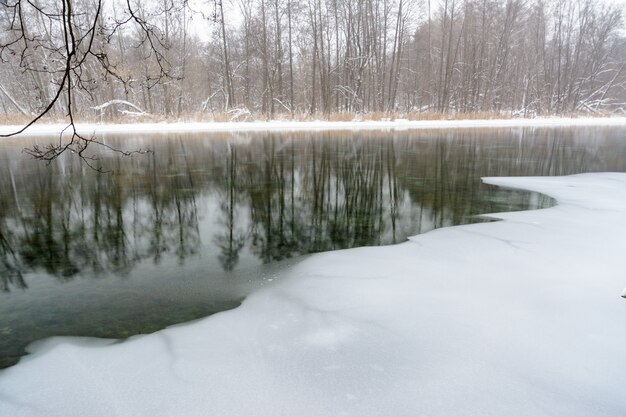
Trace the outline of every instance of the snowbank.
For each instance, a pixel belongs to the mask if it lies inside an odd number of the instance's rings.
[[[236,122],[196,122],[162,123],[104,124],[77,124],[78,132],[85,135],[106,133],[117,134],[193,132],[235,132],[258,131],[304,131],[327,130],[391,130],[424,129],[477,128],[539,127],[612,126],[626,126],[626,117],[566,118],[552,117],[548,118],[488,120],[453,120],[411,121],[402,119],[386,121],[353,121],[349,122],[313,121],[276,121]],[[25,131],[21,136],[32,135],[39,135],[58,134],[66,128],[68,124],[36,124]],[[22,126],[13,125],[0,126],[0,134],[6,134],[19,130]]]
[[[312,256],[289,272],[289,277],[249,297],[239,309],[115,344],[60,338],[46,341],[16,366],[0,373],[0,416],[212,416],[290,416],[377,416],[507,416],[623,416],[626,409],[626,302],[620,296],[626,280],[626,174],[588,174],[568,177],[534,178],[487,178],[486,183],[535,190],[558,198],[560,205],[546,210],[501,214],[502,222],[475,224],[436,230],[395,246],[338,251]]]

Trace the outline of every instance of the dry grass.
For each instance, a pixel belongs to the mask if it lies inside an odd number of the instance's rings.
[[[202,121],[210,121],[223,123],[224,122],[244,122],[251,121],[255,120],[251,112],[246,108],[235,108],[230,110],[221,112],[214,112],[210,115],[207,115],[208,119]]]
[[[387,112],[372,112],[370,113],[366,113],[361,116],[362,120],[374,121],[393,120],[397,118],[395,113]]]
[[[221,112],[219,113],[215,113],[211,118],[210,116],[210,121],[221,123],[222,122],[230,122],[231,120],[231,116],[226,113]]]
[[[411,113],[402,114],[401,117],[402,118],[413,121],[419,121],[444,120],[450,116],[445,114],[434,112],[409,112]]]
[[[483,120],[506,119],[510,119],[514,117],[510,113],[488,112],[476,112],[472,113],[460,113],[452,115],[452,120]]]
[[[0,115],[0,125],[22,125],[27,123],[31,121],[32,117],[19,114],[12,114],[8,115]],[[44,122],[50,123],[55,121],[48,119],[47,118]]]
[[[506,119],[511,119],[513,116],[509,113],[487,112],[463,113],[457,113],[449,114],[434,112],[430,112],[418,113],[412,112],[401,115],[401,117],[409,120],[416,121],[424,120],[428,121],[439,120],[483,120]]]
[[[325,120],[336,122],[347,122],[355,120],[356,116],[356,114],[352,112],[335,112],[337,113],[333,113],[326,115],[322,118]]]
[[[184,122],[249,122],[257,120],[263,120],[316,121],[320,120],[338,122],[363,121],[382,121],[402,119],[413,121],[459,120],[481,120],[510,119],[515,117],[511,112],[491,112],[457,113],[449,114],[434,112],[373,112],[369,113],[337,112],[328,114],[318,113],[311,114],[299,112],[292,115],[288,113],[280,113],[271,118],[266,115],[254,114],[243,108],[239,108],[228,111],[211,113],[199,112],[178,117],[168,117],[157,115],[147,115],[140,117],[121,115],[111,118],[101,119],[95,116],[81,116],[76,118],[76,122],[111,123]],[[553,116],[579,118],[586,117],[606,117],[615,116],[615,114],[606,112],[569,112],[557,115],[543,114],[537,116],[544,117]],[[24,125],[33,119],[21,114],[12,114],[8,115],[0,115],[0,125]],[[56,117],[44,117],[39,123],[64,123],[68,120],[58,116]]]
[[[563,117],[582,118],[596,118],[609,117],[618,115],[618,114],[604,111],[590,112],[583,112],[577,111],[579,112],[570,112],[566,114],[558,115]],[[545,115],[548,116],[550,115]]]

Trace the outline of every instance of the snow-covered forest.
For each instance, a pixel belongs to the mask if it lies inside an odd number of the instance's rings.
[[[182,0],[143,1],[63,0],[8,0],[0,4],[0,114],[31,119],[41,114],[82,118],[142,117],[148,115],[171,118],[207,115],[216,118],[237,119],[249,115],[275,118],[306,114],[459,113],[507,113],[518,116],[586,112],[621,111],[626,98],[624,63],[626,55],[621,9],[593,0],[241,0],[193,2]]]

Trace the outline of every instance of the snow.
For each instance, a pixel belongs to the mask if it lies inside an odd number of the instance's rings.
[[[444,228],[418,236],[400,245],[352,249],[313,255],[265,288],[251,295],[239,308],[203,319],[118,343],[57,337],[40,343],[19,364],[0,373],[0,416],[225,416],[358,416],[481,416],[513,417],[546,416],[623,416],[626,409],[626,331],[626,302],[619,295],[626,282],[626,173],[603,173],[550,178],[485,178],[489,184],[537,191],[555,197],[560,204],[549,209],[493,215],[505,221]]]
[[[189,132],[235,132],[258,131],[290,131],[341,130],[392,130],[425,129],[475,128],[545,127],[607,126],[626,126],[626,117],[567,118],[547,117],[547,118],[487,120],[433,120],[411,121],[403,119],[384,121],[340,121],[336,122],[328,121],[279,121],[229,122],[194,122],[160,123],[104,124],[77,124],[77,131],[84,135],[97,134],[160,133]],[[38,135],[59,134],[66,128],[68,124],[36,124],[20,135]],[[0,134],[8,134],[24,127],[18,125],[0,126]]]
[[[141,114],[145,114],[145,112],[140,108],[132,103],[125,100],[114,99],[106,102],[102,104],[91,108],[95,110],[103,110],[112,105],[124,105],[130,107],[134,109],[139,113]]]

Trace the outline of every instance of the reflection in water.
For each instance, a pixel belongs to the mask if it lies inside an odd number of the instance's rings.
[[[135,264],[148,257],[158,264],[164,252],[174,254],[182,263],[186,257],[196,254],[200,238],[199,233],[193,181],[185,166],[170,164],[157,166],[158,161],[146,157],[143,161],[119,160],[114,161],[121,175],[98,174],[91,170],[75,166],[69,166],[33,164],[33,169],[17,179],[15,188],[1,189],[4,202],[10,198],[16,203],[1,213],[0,233],[5,263],[21,274],[31,271],[41,270],[62,280],[68,280],[86,271],[95,277],[109,271],[121,276],[127,276]],[[14,192],[13,196],[7,195],[5,191]],[[135,162],[142,162],[141,169]]]
[[[233,279],[251,268],[313,252],[368,245],[392,244],[405,240],[407,236],[444,226],[479,221],[476,214],[547,206],[549,199],[535,194],[496,189],[480,183],[481,176],[558,175],[592,171],[625,171],[624,150],[620,129],[527,129],[467,130],[389,133],[351,132],[235,135],[231,136],[183,135],[167,137],[106,138],[122,147],[152,147],[155,153],[126,159],[114,154],[102,156],[102,163],[116,174],[100,174],[80,165],[75,158],[60,159],[47,166],[25,159],[18,153],[24,143],[0,147],[0,255],[0,331],[0,367],[14,362],[26,341],[52,334],[84,334],[115,337],[146,331],[234,306],[242,292],[221,290]],[[68,327],[68,316],[75,315],[85,318]],[[124,321],[110,328],[113,319],[125,320],[132,315],[132,325]],[[114,283],[120,276],[132,290]],[[80,305],[75,299],[82,297],[91,300]],[[65,282],[66,294],[57,284]]]

